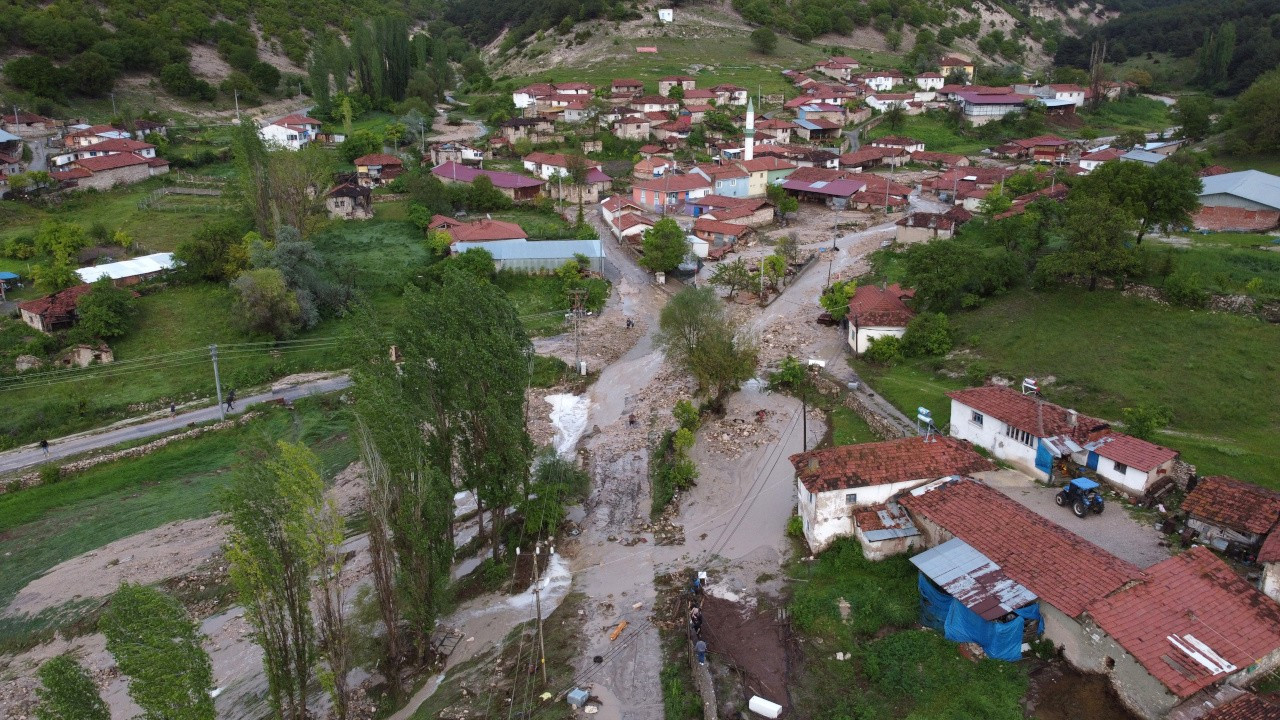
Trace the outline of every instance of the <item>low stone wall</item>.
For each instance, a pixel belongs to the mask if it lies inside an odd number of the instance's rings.
[[[145,456],[171,443],[199,436],[207,432],[226,429],[246,422],[257,416],[257,412],[247,412],[239,417],[204,426],[194,428],[127,449],[92,456],[61,465],[60,468],[64,476],[80,472],[98,465],[121,459]],[[18,478],[19,488],[24,488],[36,485],[40,480],[40,471],[36,470]],[[12,483],[0,485],[0,494],[13,490]]]
[[[1246,295],[1236,295],[1208,294],[1208,311],[1249,316],[1255,316],[1272,323],[1280,323],[1280,301],[1262,301]],[[1121,293],[1126,296],[1142,298],[1163,305],[1171,305],[1165,298],[1162,290],[1150,285],[1127,283]],[[1115,283],[1110,279],[1098,278],[1098,289],[1115,289]],[[1087,288],[1087,280],[1082,278],[1073,278],[1066,282]]]
[[[898,424],[880,414],[856,392],[849,391],[830,377],[817,374],[815,384],[818,390],[825,395],[835,395],[841,398],[842,404],[853,411],[867,422],[873,432],[882,439],[894,439],[909,436]]]

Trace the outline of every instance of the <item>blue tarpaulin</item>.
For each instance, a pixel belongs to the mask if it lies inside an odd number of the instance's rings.
[[[1036,468],[1046,473],[1051,473],[1054,457],[1050,448],[1048,447],[1043,439],[1037,439],[1037,451],[1035,463]]]
[[[943,631],[946,638],[954,642],[973,642],[979,645],[990,657],[1011,662],[1021,659],[1024,621],[1030,619],[1037,621],[1037,633],[1043,633],[1043,623],[1037,602],[1014,611],[1016,617],[1006,622],[986,621],[954,598],[942,591],[922,573],[917,578],[922,600],[922,612],[921,621],[925,626]]]

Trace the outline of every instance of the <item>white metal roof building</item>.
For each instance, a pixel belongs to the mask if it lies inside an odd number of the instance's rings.
[[[103,277],[108,277],[114,281],[125,280],[135,278],[144,279],[175,267],[175,261],[172,253],[156,253],[151,255],[79,269],[76,271],[82,282],[89,283],[95,282]]]
[[[1280,210],[1280,177],[1255,170],[1246,170],[1202,178],[1203,188],[1199,197],[1201,204],[1207,207],[1236,207],[1252,210]]]

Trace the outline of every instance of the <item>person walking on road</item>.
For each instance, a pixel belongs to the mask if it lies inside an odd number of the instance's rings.
[[[699,639],[695,645],[695,649],[699,665],[706,665],[706,656],[707,646],[704,640]]]
[[[176,403],[171,402],[169,410],[170,410],[171,418],[176,417]]]
[[[229,393],[226,400],[226,410],[234,410],[234,403],[236,398],[236,394],[233,388]]]
[[[44,455],[47,456],[49,455],[49,443],[47,439],[43,439],[39,442],[39,446],[42,450]]]

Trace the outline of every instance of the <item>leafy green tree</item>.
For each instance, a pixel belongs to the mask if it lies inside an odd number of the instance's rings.
[[[1072,196],[1096,196],[1115,206],[1122,208],[1137,221],[1136,242],[1140,244],[1147,231],[1153,227],[1179,227],[1191,224],[1191,216],[1199,207],[1198,195],[1203,185],[1192,168],[1177,163],[1163,162],[1153,166],[1130,162],[1106,163],[1079,181],[1073,189]]]
[[[73,263],[63,254],[59,254],[49,262],[32,266],[31,271],[35,285],[40,291],[51,293],[79,284],[80,280]]]
[[[1172,421],[1172,411],[1164,406],[1138,406],[1122,408],[1122,413],[1125,433],[1143,440],[1151,441],[1157,432],[1163,430]]]
[[[953,344],[952,334],[947,315],[940,313],[920,313],[910,320],[902,338],[901,349],[903,354],[908,357],[944,356],[951,351]]]
[[[231,98],[241,106],[255,106],[261,103],[260,91],[258,87],[249,76],[238,70],[230,73],[219,85],[219,90],[227,97]]]
[[[17,58],[4,65],[4,74],[13,86],[37,96],[48,98],[58,98],[62,96],[62,90],[66,85],[64,72],[58,68],[44,55],[30,55]]]
[[[786,268],[786,261],[784,257],[776,253],[765,257],[761,260],[759,272],[763,275],[764,279],[775,292],[778,291],[779,285],[782,280],[785,276]]]
[[[106,646],[122,673],[129,678],[128,694],[144,712],[143,717],[158,720],[214,720],[215,714],[211,693],[213,689],[211,663],[201,644],[198,627],[175,598],[147,586],[124,583],[111,597],[109,606],[100,620],[100,628],[106,638]]]
[[[333,165],[330,154],[316,145],[309,145],[295,151],[277,150],[268,153],[267,170],[268,191],[274,211],[273,218],[279,218],[278,225],[296,228],[303,237],[307,237],[324,219],[324,196],[314,189],[327,187],[332,176]]]
[[[828,314],[837,321],[843,320],[848,314],[850,301],[853,297],[857,287],[857,280],[851,279],[844,281],[836,281],[824,290],[819,299],[819,303]]]
[[[766,27],[762,27],[755,30],[749,35],[753,46],[759,53],[766,55],[772,55],[776,50],[778,39],[775,33],[770,29]]]
[[[757,350],[754,343],[735,325],[712,288],[685,288],[676,294],[661,311],[656,342],[671,361],[691,374],[697,381],[701,390],[714,400],[736,388],[755,373]]]
[[[231,197],[239,202],[245,215],[253,220],[256,231],[264,237],[273,237],[275,227],[270,181],[270,160],[266,146],[252,123],[243,123],[232,132],[232,153],[236,172],[235,179],[229,187]]]
[[[641,247],[643,255],[639,263],[648,270],[655,272],[669,272],[675,269],[683,262],[690,252],[684,232],[672,218],[663,218],[645,232]]]
[[[1213,102],[1206,96],[1182,96],[1176,103],[1171,111],[1172,118],[1179,124],[1178,137],[1193,140],[1199,140],[1208,136],[1212,129]]]
[[[302,313],[296,293],[289,288],[282,273],[274,267],[244,271],[232,284],[237,296],[236,301],[237,320],[247,331],[267,333],[276,338],[288,337],[297,329]]]
[[[69,62],[64,75],[73,82],[73,86],[78,94],[90,97],[102,97],[113,89],[116,78],[115,66],[107,58],[96,52],[88,51],[78,55]]]
[[[1074,276],[1087,279],[1089,291],[1096,290],[1098,278],[1107,277],[1122,283],[1141,268],[1137,249],[1129,244],[1140,224],[1124,207],[1117,207],[1102,196],[1074,192],[1067,200],[1064,226],[1065,244],[1063,249],[1043,259],[1037,269],[1054,277]]]
[[[979,203],[979,214],[990,219],[1008,210],[1012,207],[1012,200],[1004,193],[1003,188],[997,187],[991,190]]]
[[[92,288],[77,301],[77,326],[80,331],[93,338],[103,340],[123,336],[129,331],[132,319],[136,312],[133,295],[129,290],[115,287],[110,278],[104,277],[93,283]]]
[[[1280,68],[1262,75],[1235,100],[1227,114],[1227,149],[1235,155],[1261,154],[1280,152]]]
[[[728,299],[733,300],[737,291],[748,287],[752,280],[752,274],[743,259],[737,259],[731,262],[722,262],[716,265],[710,276],[709,281],[712,285],[724,289],[727,293]]]
[[[288,288],[295,293],[299,309],[298,324],[304,328],[314,327],[324,313],[335,313],[343,309],[350,300],[349,288],[333,283],[326,273],[327,262],[310,241],[302,239],[296,229],[288,226],[281,226],[274,243],[255,242],[250,249],[250,265],[255,269],[271,268],[280,272]]]
[[[1144,145],[1147,141],[1146,135],[1143,131],[1134,129],[1124,131],[1117,135],[1113,144],[1117,147],[1126,149],[1130,149]]]
[[[1166,299],[1173,304],[1194,309],[1203,308],[1208,302],[1208,295],[1204,289],[1200,273],[1190,270],[1180,270],[1169,275],[1164,281],[1163,290]]]
[[[316,653],[311,606],[311,582],[315,558],[310,539],[311,525],[323,506],[324,481],[319,474],[316,459],[305,446],[281,442],[269,456],[256,458],[237,470],[222,500],[226,524],[230,526],[227,553],[230,577],[246,610],[246,617],[253,630],[254,641],[263,649],[265,670],[272,709],[276,716],[290,720],[306,720],[306,698],[312,682]]]
[[[794,265],[798,263],[799,259],[799,242],[795,233],[792,233],[778,238],[775,248],[775,254],[782,256],[788,265]]]
[[[247,256],[244,252],[243,243],[245,224],[239,219],[230,218],[202,224],[190,239],[180,242],[175,250],[175,257],[182,263],[181,272],[191,277],[217,282],[237,276],[247,266]]]
[[[42,664],[37,673],[42,685],[35,690],[40,703],[33,710],[37,720],[110,720],[110,713],[107,705],[102,699],[94,682],[85,669],[69,653],[55,657]]]
[[[75,224],[58,221],[45,221],[38,227],[35,239],[36,251],[41,254],[61,255],[70,258],[74,256],[81,250],[89,246],[92,242],[83,227]]]
[[[883,118],[883,122],[890,128],[896,131],[900,129],[905,124],[906,116],[906,112],[901,103],[894,102],[884,111]]]
[[[1018,258],[1005,248],[980,247],[965,239],[956,239],[945,243],[923,243],[910,246],[903,252],[904,284],[916,289],[916,307],[934,311],[949,311],[965,305],[974,305],[983,297],[995,294],[1015,285],[1025,274],[1025,268]]]
[[[1224,84],[1228,78],[1228,70],[1236,49],[1236,31],[1234,23],[1228,22],[1207,35],[1204,43],[1197,55],[1197,67],[1193,82],[1205,88],[1214,89]]]
[[[271,94],[277,90],[281,81],[281,74],[279,69],[267,62],[260,61],[254,63],[248,72],[248,77],[261,92]]]
[[[482,175],[475,178],[467,189],[465,198],[467,207],[472,212],[486,212],[505,209],[511,206],[511,200],[493,185],[492,181],[489,177]]]
[[[349,133],[344,141],[339,145],[338,150],[340,156],[346,163],[352,163],[356,158],[366,155],[381,152],[383,146],[382,139],[369,130],[360,129]]]
[[[795,356],[788,355],[780,362],[778,370],[769,374],[769,386],[770,390],[789,389],[794,390],[800,388],[806,380],[806,369]]]
[[[869,362],[878,365],[891,366],[903,358],[901,339],[891,334],[870,339],[862,358]]]

